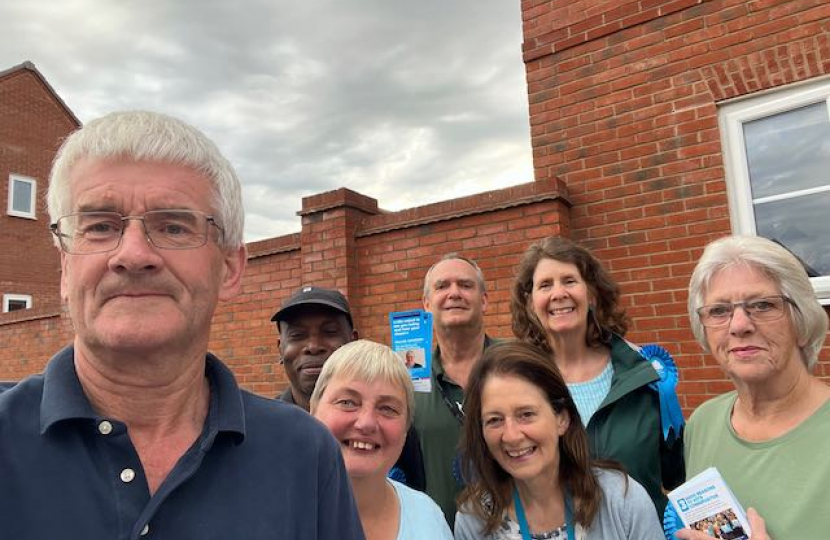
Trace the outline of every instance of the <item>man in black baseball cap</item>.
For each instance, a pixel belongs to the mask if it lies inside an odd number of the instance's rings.
[[[355,329],[348,302],[343,294],[336,290],[304,285],[284,302],[283,306],[270,319],[278,325],[278,344],[281,358],[290,386],[276,398],[299,406],[308,411],[310,397],[323,365],[337,348],[358,338],[358,333]],[[410,427],[401,456],[393,469],[395,478],[413,488],[423,491],[425,487],[425,475],[418,434]]]
[[[303,286],[285,301],[280,309],[270,320],[276,322],[279,334],[278,343],[281,359],[290,385],[277,399],[298,405],[308,411],[310,397],[322,367],[328,358],[337,348],[357,338],[358,334],[354,327],[349,305],[345,297],[337,290],[311,286]]]

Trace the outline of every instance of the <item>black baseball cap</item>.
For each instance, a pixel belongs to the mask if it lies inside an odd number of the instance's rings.
[[[349,305],[347,300],[343,294],[336,290],[310,286],[303,286],[285,301],[280,309],[272,316],[271,321],[278,323],[286,318],[289,313],[298,306],[307,305],[318,305],[327,307],[343,313],[347,318],[351,326],[353,326],[352,318]]]

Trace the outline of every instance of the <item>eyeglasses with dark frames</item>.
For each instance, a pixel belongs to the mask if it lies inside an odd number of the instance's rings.
[[[81,212],[63,216],[50,226],[51,232],[56,235],[64,252],[72,254],[90,254],[108,252],[118,248],[122,240],[127,221],[135,220],[141,222],[144,229],[145,236],[152,245],[158,248],[180,250],[198,248],[206,244],[210,224],[219,230],[221,242],[224,231],[214,218],[200,211],[183,209],[164,209],[149,211],[139,216],[125,216],[116,212]]]
[[[771,296],[749,299],[742,302],[730,303],[716,303],[700,307],[696,311],[703,326],[708,327],[720,327],[729,324],[737,308],[742,308],[749,318],[755,322],[771,322],[782,318],[784,314],[784,305],[789,304],[797,308],[794,302],[788,297],[784,295],[775,295]]]

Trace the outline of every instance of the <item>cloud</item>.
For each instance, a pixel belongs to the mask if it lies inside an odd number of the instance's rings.
[[[135,108],[158,110],[183,118],[211,135],[237,168],[242,180],[247,215],[246,240],[250,241],[300,230],[298,212],[302,197],[344,186],[377,199],[383,208],[400,209],[533,180],[526,90],[521,52],[521,16],[519,3],[500,0],[423,0],[416,2],[373,0],[290,2],[286,0],[229,2],[184,0],[125,3],[72,0],[64,2],[7,2],[0,6],[0,17],[6,29],[0,40],[0,68],[4,69],[31,59],[82,122],[113,110]]]

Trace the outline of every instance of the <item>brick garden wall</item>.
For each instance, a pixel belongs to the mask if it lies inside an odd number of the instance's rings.
[[[72,330],[70,320],[60,309],[50,308],[34,308],[27,310],[20,310],[8,313],[0,314],[0,336],[3,346],[0,350],[0,381],[17,381],[29,375],[42,372],[49,358],[72,341]]]
[[[486,315],[487,331],[495,336],[510,337],[509,288],[515,266],[521,254],[531,241],[550,235],[568,235],[568,199],[562,184],[556,180],[547,180],[396,212],[386,212],[378,208],[377,201],[346,189],[342,189],[305,198],[301,212],[302,233],[249,244],[249,265],[243,281],[243,295],[236,302],[220,307],[214,321],[211,348],[230,364],[242,383],[259,394],[274,395],[288,383],[278,363],[275,326],[269,319],[288,296],[300,286],[309,284],[338,288],[350,297],[356,326],[361,337],[389,343],[388,312],[420,308],[424,274],[437,259],[450,251],[460,251],[480,262],[490,289],[490,307]]]
[[[685,311],[689,276],[706,243],[731,232],[716,105],[722,101],[830,74],[830,4],[824,0],[642,0],[630,1],[576,0],[572,2],[522,0],[524,45],[536,180],[558,177],[566,184],[573,206],[571,213],[572,238],[592,249],[605,262],[622,286],[626,306],[635,323],[629,336],[633,341],[664,343],[679,361],[684,379],[681,389],[687,411],[714,394],[733,389],[711,357],[704,356],[691,336]],[[830,351],[825,347],[818,370],[826,377],[830,374]]]
[[[213,320],[210,349],[232,367],[240,382],[251,390],[264,395],[273,395],[287,384],[283,371],[278,365],[279,355],[276,343],[275,325],[269,319],[286,298],[304,283],[300,263],[300,234],[293,234],[247,245],[249,253],[248,266],[243,279],[242,294],[232,303],[221,305]]]

